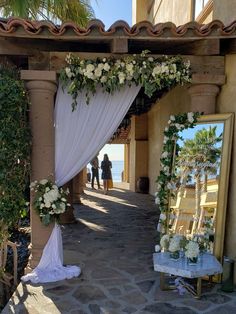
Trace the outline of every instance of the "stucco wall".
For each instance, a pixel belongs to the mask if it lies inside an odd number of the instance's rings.
[[[156,0],[149,15],[149,19],[152,23],[156,24],[157,23],[166,22],[170,21],[177,25],[181,25],[190,21],[191,19],[191,15],[192,11],[191,6],[192,0],[183,0],[179,1],[167,0]]]
[[[159,173],[160,167],[159,168],[160,162],[160,155],[162,150],[163,134],[164,129],[167,125],[169,118],[171,114],[177,114],[183,112],[189,111],[190,97],[188,94],[186,87],[177,87],[171,91],[164,96],[157,104],[155,104],[148,114],[148,127],[149,149],[148,171],[150,183],[150,188],[149,193],[154,195],[156,191],[156,185],[155,181]]]
[[[236,124],[234,120],[234,124],[233,145],[230,172],[229,190],[228,197],[228,203],[226,215],[226,225],[225,250],[225,254],[232,258],[236,259],[236,227],[235,229],[236,223],[236,166]],[[229,55],[225,57],[226,65],[225,70],[227,83],[222,87],[221,92],[217,100],[217,113],[223,113],[232,112],[236,114],[236,101],[235,103],[236,95],[236,55]]]
[[[225,1],[219,0],[214,0],[213,3],[213,19],[217,19],[221,20],[225,25],[231,24],[230,23],[235,20],[236,16],[236,0],[229,0]]]

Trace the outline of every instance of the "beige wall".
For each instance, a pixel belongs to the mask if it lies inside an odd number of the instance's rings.
[[[148,8],[150,7],[152,0],[132,0],[132,24],[134,24],[144,20],[148,20]]]
[[[230,174],[229,188],[228,199],[228,203],[226,217],[226,223],[225,254],[235,259],[236,257],[236,227],[236,192],[235,194],[236,186],[236,124],[234,120],[234,127],[232,157],[231,161]],[[236,97],[236,74],[235,76],[236,68],[236,55],[227,55],[226,58],[226,72],[227,84],[223,86],[220,94],[217,101],[217,113],[223,113],[232,112],[236,114],[236,105],[235,101]]]
[[[149,19],[153,24],[165,22],[169,22],[170,21],[177,25],[181,25],[188,22],[192,19],[192,0],[183,0],[179,1],[167,0],[155,0],[149,15]]]
[[[236,19],[236,0],[213,0],[213,19],[216,19],[220,20],[226,25],[230,24],[230,23]]]
[[[188,111],[188,107],[190,106],[190,97],[188,94],[186,87],[177,87],[165,95],[149,112],[148,115],[148,127],[149,149],[149,157],[148,164],[149,166],[148,171],[150,183],[150,188],[149,193],[154,195],[156,191],[156,184],[155,182],[160,170],[160,155],[162,150],[163,134],[164,129],[167,125],[170,115]]]

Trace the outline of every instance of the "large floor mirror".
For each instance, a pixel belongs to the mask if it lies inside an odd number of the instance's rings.
[[[204,236],[208,234],[209,239],[208,244],[208,250],[216,256],[220,260],[222,260],[224,239],[226,210],[227,204],[229,173],[232,140],[233,118],[233,114],[220,114],[208,115],[199,117],[196,124],[193,128],[181,130],[181,138],[177,140],[173,161],[173,170],[177,179],[176,184],[177,188],[174,193],[175,197],[172,197],[169,202],[169,209],[171,214],[169,216],[169,224],[170,232],[176,234]]]

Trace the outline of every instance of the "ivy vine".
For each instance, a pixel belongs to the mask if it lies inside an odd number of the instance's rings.
[[[26,189],[29,182],[30,160],[30,141],[31,143],[30,131],[28,119],[28,100],[23,83],[19,77],[19,72],[15,69],[0,65],[0,222],[8,227],[16,224],[20,217],[26,213]]]

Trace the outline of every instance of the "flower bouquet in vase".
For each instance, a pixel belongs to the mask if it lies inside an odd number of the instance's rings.
[[[170,241],[169,247],[170,257],[172,260],[177,261],[180,257],[180,237],[177,235],[176,235],[172,237]]]
[[[193,241],[189,241],[186,246],[185,257],[186,255],[188,265],[196,265],[198,261],[199,251],[199,244],[197,242]]]

